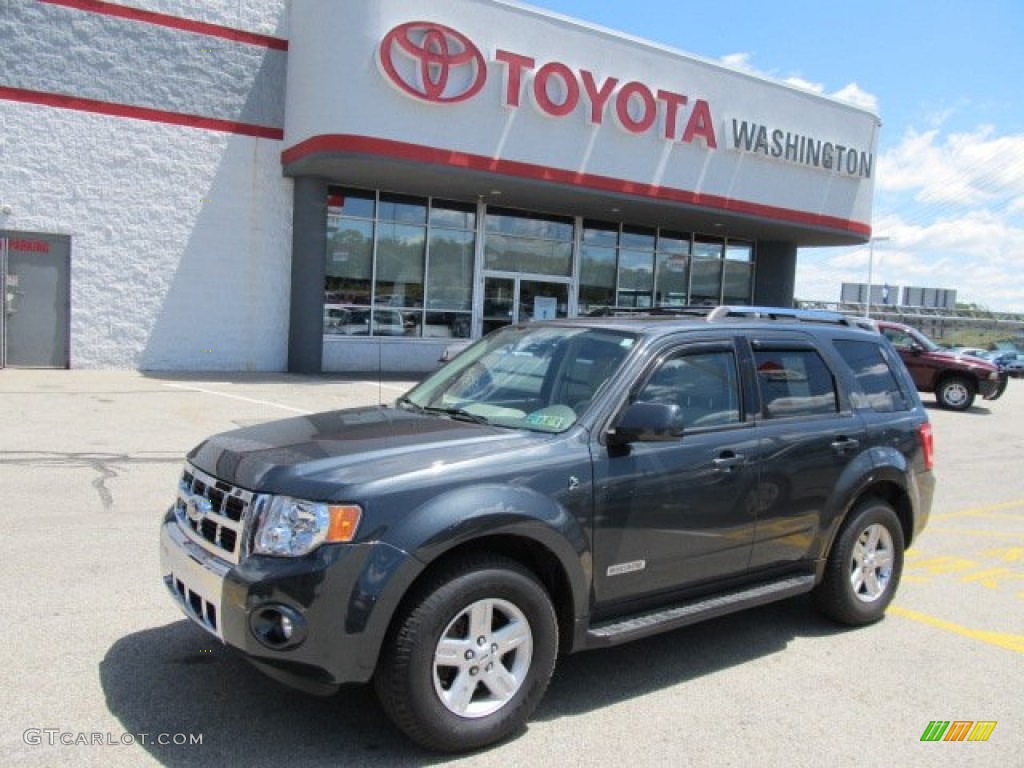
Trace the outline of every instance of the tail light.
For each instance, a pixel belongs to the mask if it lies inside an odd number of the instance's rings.
[[[934,465],[934,442],[932,425],[928,421],[919,426],[918,431],[919,438],[923,449],[923,458],[925,469],[932,470]]]

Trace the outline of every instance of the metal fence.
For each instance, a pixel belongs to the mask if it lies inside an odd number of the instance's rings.
[[[823,310],[898,322],[917,327],[932,338],[939,340],[960,330],[993,330],[1018,338],[1018,344],[1024,344],[1024,313],[995,312],[977,309],[955,309],[902,305],[893,306],[873,303],[867,308],[864,303],[796,300],[794,304],[797,308]]]

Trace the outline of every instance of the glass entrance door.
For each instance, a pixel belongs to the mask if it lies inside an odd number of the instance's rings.
[[[484,280],[484,291],[482,321],[482,335],[486,335],[496,329],[515,322],[516,280],[512,278],[487,276]]]
[[[569,285],[565,283],[545,281],[521,278],[519,282],[518,301],[518,318],[520,322],[526,321],[545,320],[568,317],[569,293]]]
[[[484,297],[482,317],[482,331],[484,335],[500,327],[514,323],[568,317],[569,301],[569,281],[553,281],[523,276],[484,276]]]

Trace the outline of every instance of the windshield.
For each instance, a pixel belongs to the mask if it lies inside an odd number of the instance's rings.
[[[546,432],[562,432],[570,428],[586,410],[597,395],[618,370],[637,340],[634,334],[601,329],[548,326],[506,327],[492,334],[457,357],[398,401],[399,407],[443,414],[502,426]]]
[[[915,329],[907,327],[891,326],[893,327],[883,327],[882,332],[896,348],[910,349],[915,343],[926,351],[932,352],[941,349],[937,344],[919,331]]]
[[[943,350],[939,345],[921,332],[915,329],[910,329],[910,336],[927,351],[932,352]]]

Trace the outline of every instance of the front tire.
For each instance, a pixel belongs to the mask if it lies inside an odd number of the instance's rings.
[[[376,693],[390,719],[415,742],[436,751],[463,752],[495,743],[523,726],[541,699],[553,673],[558,644],[557,619],[548,593],[532,574],[516,562],[500,556],[482,555],[454,562],[444,569],[412,596],[387,639],[375,678]]]
[[[976,386],[972,381],[962,376],[947,376],[940,381],[935,392],[938,403],[944,408],[957,411],[965,411],[973,405],[976,395]]]
[[[904,540],[902,527],[891,505],[877,498],[869,498],[854,508],[835,541],[827,562],[824,579],[815,590],[814,597],[819,610],[838,622],[851,625],[863,625],[879,620],[894,597],[903,568]]]

